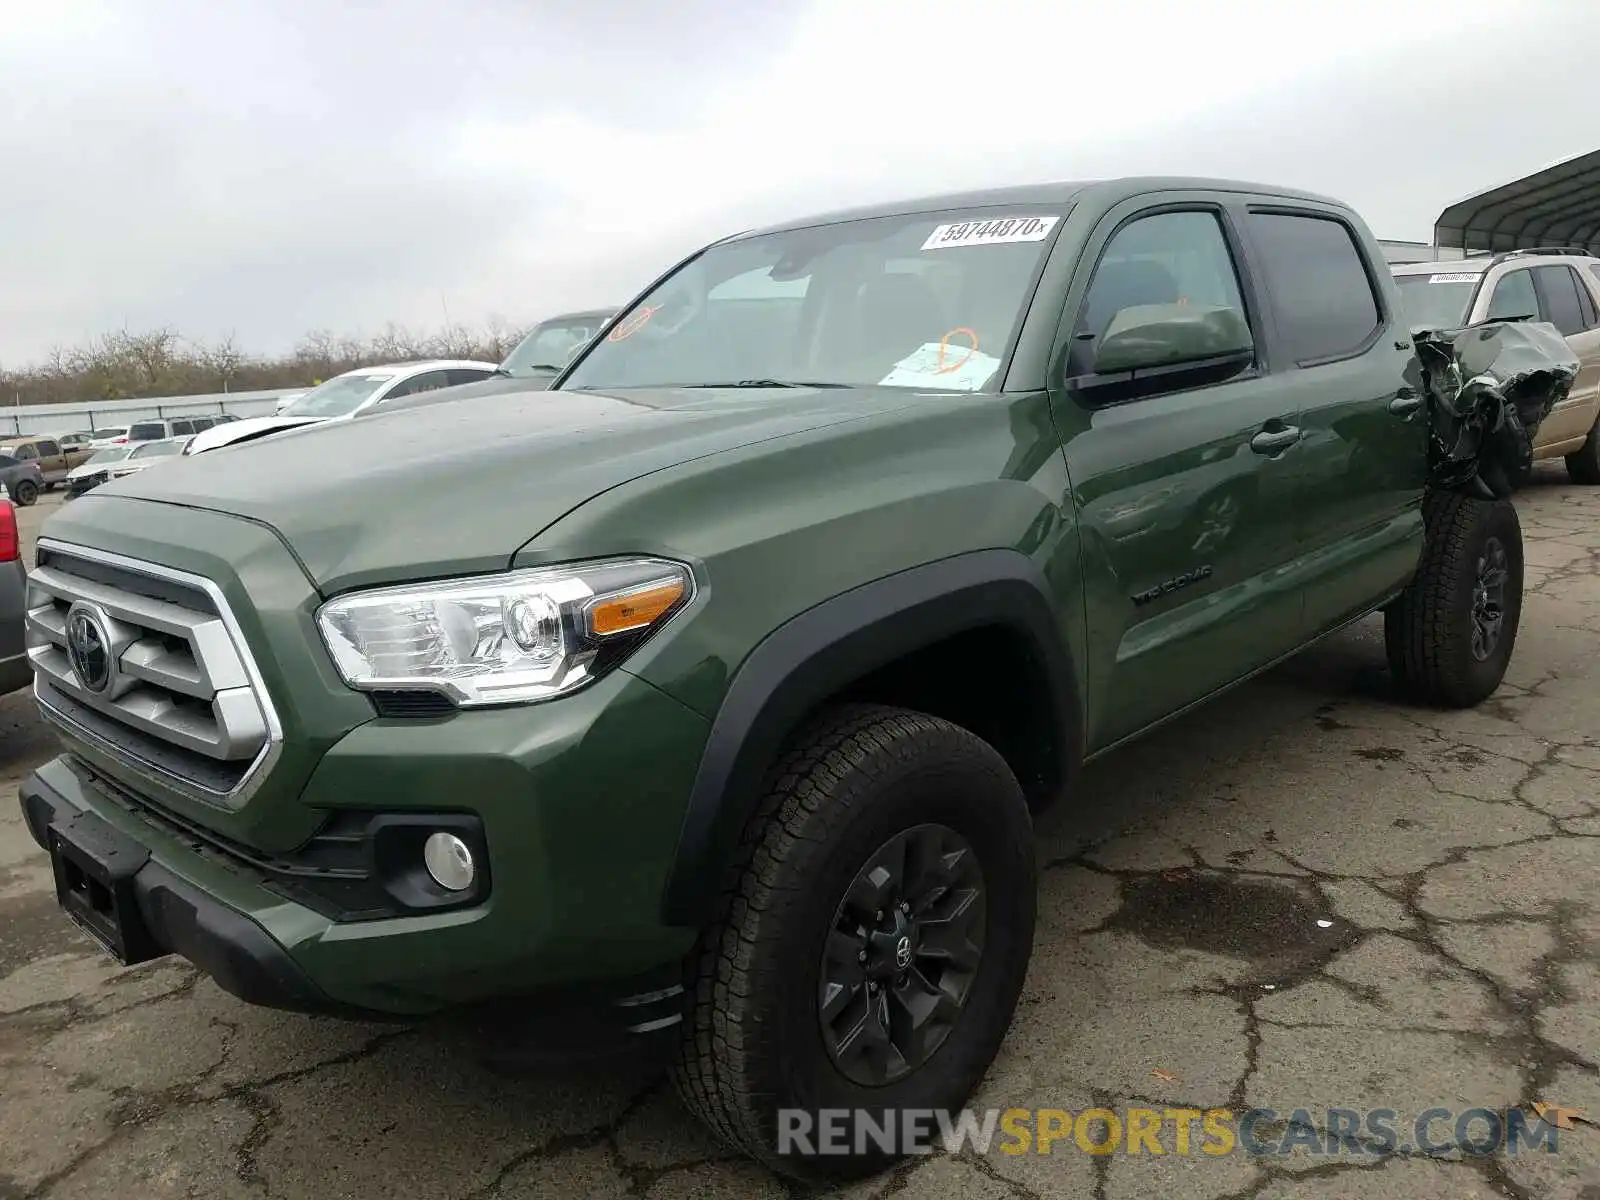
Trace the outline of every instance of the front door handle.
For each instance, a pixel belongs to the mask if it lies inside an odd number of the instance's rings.
[[[1408,388],[1398,393],[1388,404],[1388,413],[1406,419],[1419,410],[1422,404],[1422,397],[1416,392]]]
[[[1258,453],[1272,455],[1285,450],[1294,445],[1300,438],[1301,432],[1298,427],[1288,426],[1278,429],[1261,431],[1252,438],[1250,444],[1251,449]]]

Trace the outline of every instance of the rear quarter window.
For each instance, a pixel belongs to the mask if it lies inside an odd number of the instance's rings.
[[[1381,325],[1381,310],[1364,258],[1349,227],[1335,218],[1310,214],[1252,213],[1248,218],[1249,234],[1260,256],[1265,281],[1288,358],[1302,365],[1337,359],[1361,352],[1371,341]]]

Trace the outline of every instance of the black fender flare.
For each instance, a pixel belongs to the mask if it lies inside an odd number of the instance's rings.
[[[795,616],[763,639],[736,670],[714,720],[691,792],[664,893],[663,914],[667,924],[699,928],[710,919],[744,826],[759,800],[763,777],[797,724],[826,699],[879,668],[917,650],[963,632],[999,625],[1022,637],[1039,664],[1054,728],[1061,730],[1059,765],[1046,785],[1057,791],[1069,786],[1082,759],[1083,731],[1075,667],[1058,626],[1051,586],[1037,563],[1017,550],[995,549],[970,552],[912,568],[844,592]]]

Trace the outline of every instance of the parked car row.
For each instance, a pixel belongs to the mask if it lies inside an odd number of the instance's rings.
[[[75,498],[113,479],[122,478],[184,453],[194,435],[104,448],[69,473],[66,480],[66,499]]]
[[[218,425],[230,425],[240,421],[235,414],[222,413],[180,418],[139,421],[128,426],[50,435],[21,434],[0,442],[0,480],[10,498],[23,507],[34,503],[40,493],[64,485],[88,476],[79,469],[108,450],[187,438]],[[139,456],[140,463],[161,455],[162,451]]]
[[[440,359],[362,367],[341,374],[313,388],[282,397],[270,417],[241,418],[231,412],[144,420],[125,426],[50,435],[21,435],[0,446],[0,479],[18,504],[32,504],[40,493],[67,483],[69,495],[78,495],[108,480],[143,468],[170,451],[100,457],[105,451],[148,443],[181,441],[181,454],[192,455],[332,420],[347,420],[378,411],[513,390],[538,390],[548,386],[577,353],[594,340],[618,310],[605,308],[562,313],[537,323],[500,364],[474,360]],[[100,465],[95,470],[83,470],[93,457]]]

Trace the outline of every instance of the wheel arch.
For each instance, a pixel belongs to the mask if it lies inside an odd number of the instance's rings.
[[[710,917],[744,826],[760,799],[763,778],[796,728],[826,704],[855,700],[889,703],[947,718],[988,739],[1011,765],[1033,808],[1042,808],[1069,789],[1083,758],[1084,730],[1077,670],[1059,626],[1050,586],[1038,564],[1017,550],[996,549],[971,552],[910,569],[850,590],[795,616],[763,639],[736,670],[716,715],[696,774],[664,893],[664,920],[673,925],[700,926]]]

